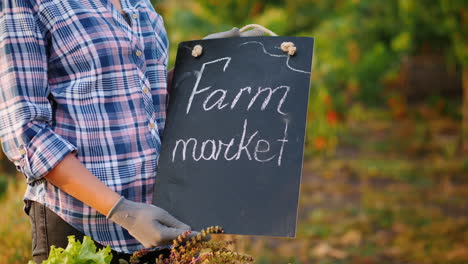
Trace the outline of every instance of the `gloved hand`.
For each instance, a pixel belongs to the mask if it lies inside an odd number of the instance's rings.
[[[108,212],[107,218],[124,227],[130,234],[147,248],[171,244],[173,240],[177,238],[182,233],[191,229],[189,226],[181,222],[172,216],[165,210],[154,205],[134,202],[121,197],[114,205],[112,209]]]
[[[236,27],[235,27],[230,30],[223,32],[214,33],[207,36],[202,39],[206,39],[224,38],[233,37],[248,37],[253,36],[251,37],[258,36],[263,36],[264,32],[258,29],[254,29],[243,32],[240,32],[238,28]]]

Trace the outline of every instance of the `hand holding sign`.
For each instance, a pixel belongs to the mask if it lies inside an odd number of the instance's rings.
[[[172,213],[175,217],[188,224],[195,230],[212,225],[222,225],[227,233],[236,234],[295,236],[299,187],[302,164],[306,114],[307,110],[313,42],[313,38],[291,37],[250,37],[240,38],[212,39],[184,42],[179,45],[173,83],[159,165],[154,203]],[[283,42],[293,42],[298,49],[293,57],[280,49]],[[203,54],[196,58],[191,55],[195,45],[203,46]]]

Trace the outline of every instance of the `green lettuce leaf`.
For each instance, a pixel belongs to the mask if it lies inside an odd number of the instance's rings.
[[[108,246],[96,252],[96,246],[89,236],[84,236],[83,242],[77,241],[74,236],[68,236],[68,244],[65,249],[52,246],[49,254],[49,258],[41,264],[110,264],[112,259],[111,248]],[[35,262],[31,261],[27,264],[36,264]]]

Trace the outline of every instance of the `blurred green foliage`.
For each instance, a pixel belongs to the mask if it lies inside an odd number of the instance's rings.
[[[325,154],[332,154],[336,146],[340,123],[346,119],[347,109],[356,102],[369,106],[379,106],[387,104],[388,96],[384,89],[388,83],[397,82],[401,74],[401,67],[405,57],[420,54],[428,51],[442,54],[446,59],[448,67],[456,69],[467,65],[468,47],[466,17],[466,0],[406,0],[388,1],[354,0],[321,1],[317,0],[296,0],[292,1],[280,0],[269,1],[239,0],[199,0],[191,1],[164,0],[153,2],[156,9],[164,16],[171,45],[170,64],[174,63],[177,44],[182,41],[202,38],[210,33],[222,31],[252,23],[261,24],[280,35],[291,36],[315,36],[316,43],[312,75],[311,106],[310,112],[315,122],[309,122],[306,154],[320,153]],[[328,98],[329,104],[323,104],[323,98]]]
[[[8,186],[8,182],[7,177],[2,174],[1,173],[0,171],[0,199],[1,199],[6,191]]]

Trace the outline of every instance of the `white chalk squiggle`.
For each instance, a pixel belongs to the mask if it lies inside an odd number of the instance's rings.
[[[310,74],[312,72],[309,72],[297,69],[289,65],[289,61],[290,57],[289,55],[283,55],[273,54],[267,51],[263,43],[256,41],[250,41],[242,43],[241,42],[240,46],[248,44],[257,44],[261,45],[262,48],[264,53],[270,56],[275,57],[285,57],[287,58],[286,62],[286,66],[290,69],[294,71],[306,74]]]

